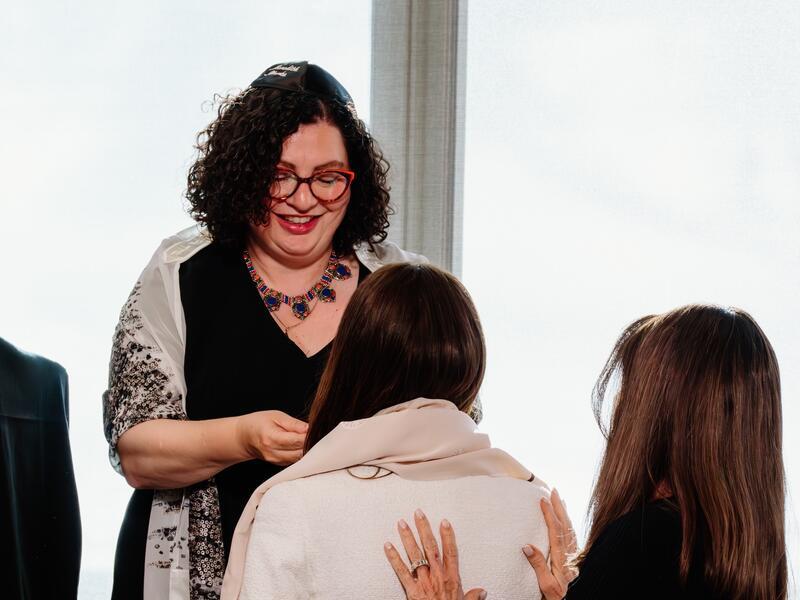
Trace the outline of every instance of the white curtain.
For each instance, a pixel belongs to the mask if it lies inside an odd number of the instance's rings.
[[[371,129],[391,165],[392,202],[395,210],[390,230],[390,239],[411,251],[424,254],[434,263],[460,275],[461,269],[465,74],[466,60],[466,0],[373,0],[371,107]]]

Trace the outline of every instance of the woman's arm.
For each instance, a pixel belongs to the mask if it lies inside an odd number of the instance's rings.
[[[139,423],[122,434],[117,446],[123,473],[130,485],[136,488],[167,489],[184,487],[207,479],[231,465],[251,459],[259,459],[285,466],[295,462],[301,458],[307,424],[280,411],[261,411],[242,416],[198,421],[156,419]]]
[[[176,310],[177,264],[165,263],[166,241],[142,273],[121,312],[113,341],[108,388],[103,396],[103,413],[105,434],[109,444],[109,454],[113,467],[123,474],[131,485],[138,488],[178,488],[205,480],[230,465],[250,459],[260,459],[284,465],[298,460],[305,440],[306,424],[279,411],[263,411],[235,417],[200,421],[188,421],[184,406],[186,387],[183,377],[184,339],[180,326],[183,317]]]

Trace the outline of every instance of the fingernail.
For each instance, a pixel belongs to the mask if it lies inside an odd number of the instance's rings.
[[[447,529],[450,529],[451,527],[451,526],[450,522],[446,519],[445,518],[442,522],[442,526]]]
[[[399,527],[403,529],[408,529],[409,527],[405,520],[401,519],[398,523]]]
[[[425,516],[422,510],[420,509],[416,509],[415,514],[416,517],[421,519],[425,517]]]
[[[523,546],[522,550],[524,554],[528,557],[529,557],[533,556],[534,552],[532,547],[529,545],[525,545],[527,546]]]
[[[551,494],[551,496],[553,496],[558,499],[560,499],[560,496],[557,489],[555,488],[553,488]]]
[[[390,550],[392,549],[392,545],[390,542],[386,542],[384,545],[384,549],[386,550]]]
[[[479,595],[479,599],[482,600],[486,600],[487,596],[487,592],[484,590],[482,590]]]

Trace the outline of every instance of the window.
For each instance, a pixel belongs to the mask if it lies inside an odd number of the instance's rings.
[[[669,3],[505,2],[470,0],[468,25],[463,276],[481,311],[489,349],[489,366],[483,392],[486,428],[496,444],[508,450],[565,496],[580,531],[603,441],[590,411],[590,391],[618,334],[633,319],[695,301],[734,305],[750,311],[770,337],[782,366],[785,432],[797,432],[800,420],[796,399],[800,391],[800,328],[796,315],[800,293],[800,71],[800,8],[795,2]],[[790,488],[789,533],[795,557],[800,548],[795,517],[800,511],[800,444],[794,434],[783,438]]]

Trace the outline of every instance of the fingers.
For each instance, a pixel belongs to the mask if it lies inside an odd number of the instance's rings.
[[[398,523],[398,530],[405,550],[410,563],[414,563],[424,558],[424,554],[418,545],[415,536],[406,522],[401,519]],[[429,582],[429,568],[425,566],[421,566],[415,570],[416,577],[424,583]]]
[[[449,578],[460,578],[458,559],[458,550],[454,530],[451,524],[447,520],[443,520],[440,526],[440,534],[442,541],[443,567],[445,572]]]
[[[550,546],[550,559],[552,564],[557,566],[558,570],[565,564],[565,557],[563,527],[561,523],[556,516],[551,504],[547,499],[543,498],[540,501],[540,506],[543,513],[547,528]]]
[[[564,587],[553,574],[547,564],[547,561],[543,553],[537,548],[531,545],[527,545],[522,548],[526,558],[535,571],[540,589],[545,600],[562,600],[565,591]]]
[[[442,540],[443,563],[436,538],[426,516],[421,510],[417,509],[415,513],[416,528],[423,548],[421,549],[413,532],[404,520],[398,521],[398,530],[409,561],[413,564],[425,557],[430,565],[417,568],[413,574],[399,556],[393,546],[387,542],[385,546],[386,555],[406,592],[407,598],[430,598],[474,600],[486,600],[487,594],[482,588],[475,588],[464,594],[462,590],[458,565],[458,551],[454,531],[451,524],[445,520],[440,524],[440,533]]]
[[[398,523],[398,531],[409,561],[412,562],[419,560],[423,557],[422,551],[418,545],[416,539],[405,521],[401,519]]]
[[[566,506],[555,487],[551,494],[551,503],[554,511],[558,519],[561,523],[563,527],[565,536],[565,549],[567,554],[574,554],[577,550],[577,540],[573,525],[566,510]]]
[[[296,462],[301,456],[306,441],[306,433],[286,430],[283,425],[299,429],[298,423],[305,427],[305,423],[279,411],[260,411],[243,416],[241,419],[242,443],[251,457],[256,458],[284,466]]]
[[[294,432],[288,432],[279,430],[275,430],[270,432],[271,447],[277,451],[301,450],[304,447],[306,435]]]
[[[564,587],[577,576],[577,569],[569,562],[571,558],[577,551],[577,538],[562,500],[557,490],[553,489],[551,493],[550,507],[560,527],[560,535],[555,543],[551,533],[551,565],[554,575]]]
[[[572,525],[566,510],[565,505],[557,489],[553,488],[552,490],[550,499],[553,509],[560,521],[566,525]]]
[[[273,452],[268,456],[263,456],[264,460],[280,466],[285,466],[293,464],[302,458],[302,450],[297,450],[295,451],[279,451]]]
[[[281,411],[270,411],[274,422],[286,431],[302,434],[306,433],[308,429],[308,424],[301,420],[295,418]]]
[[[447,520],[443,520],[440,526],[440,534],[442,541],[443,567],[443,577],[445,590],[455,594],[462,589],[460,574],[457,545],[454,530],[451,524]],[[486,592],[480,588],[476,588],[467,593],[464,597],[467,600],[471,598],[477,598],[482,599],[486,598]]]
[[[415,512],[415,522],[423,548],[425,556],[430,564],[430,569],[432,574],[438,573],[441,569],[440,557],[438,544],[432,530],[429,522],[422,510],[418,509]]]
[[[393,545],[387,541],[384,546],[384,551],[389,562],[397,576],[407,595],[414,590],[416,583],[407,565]]]

